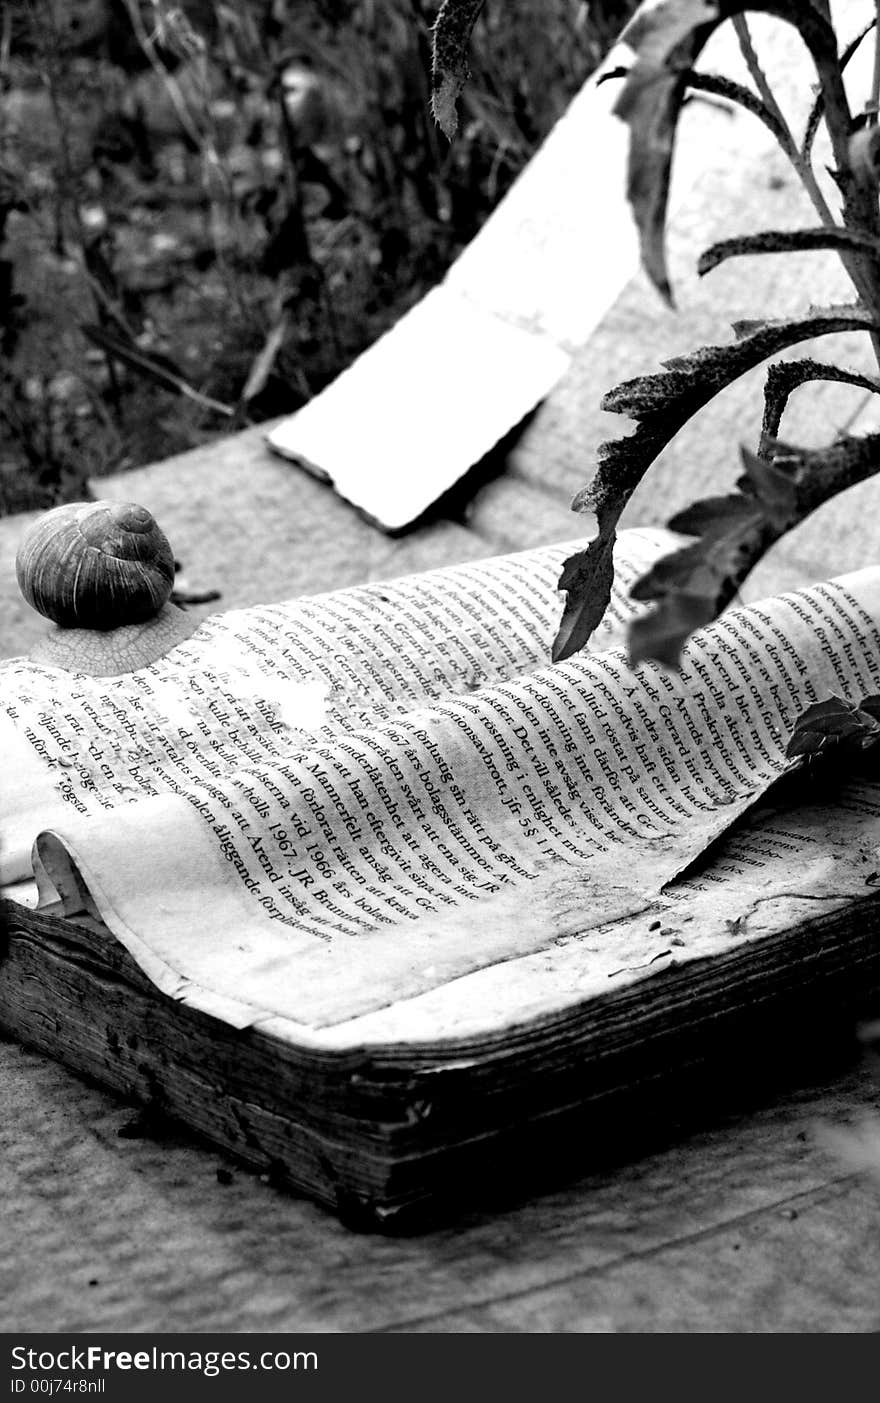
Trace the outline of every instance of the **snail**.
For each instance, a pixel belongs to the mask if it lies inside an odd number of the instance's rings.
[[[15,560],[20,590],[29,604],[56,625],[31,654],[32,661],[94,675],[116,675],[149,665],[194,631],[196,624],[170,601],[175,571],[174,557],[169,542],[147,509],[131,502],[97,501],[60,506],[45,513],[23,537]]]

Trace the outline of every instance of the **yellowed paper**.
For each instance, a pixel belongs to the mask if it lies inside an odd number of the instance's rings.
[[[830,690],[852,698],[877,689],[880,572],[872,571],[728,614],[691,641],[680,677],[645,664],[632,671],[613,649],[546,666],[560,551],[533,553],[268,610],[214,620],[215,688],[192,700],[187,726],[159,725],[154,709],[174,688],[158,667],[127,684],[142,712],[140,756],[126,767],[138,793],[130,804],[106,775],[79,815],[62,814],[37,846],[42,865],[70,907],[89,901],[164,991],[241,1025],[274,1016],[314,1028],[339,1023],[503,963],[513,971],[501,1008],[484,1008],[486,1020],[515,1017],[518,962],[572,941],[589,947],[612,922],[618,930],[659,901],[662,889],[758,798],[785,767],[784,744],[801,709]],[[281,659],[271,618],[290,628],[289,608],[304,635],[283,650],[295,701],[281,724],[285,689],[277,675],[244,685],[241,658],[249,652],[277,670]],[[319,669],[335,637],[348,639],[340,658],[350,670],[337,694]],[[57,710],[52,723],[57,740],[78,719]],[[99,716],[77,679],[79,716]],[[190,681],[200,638],[182,645]],[[623,978],[638,978],[639,961],[626,954]],[[399,630],[383,637],[382,602]],[[421,642],[421,655],[405,653],[403,634]],[[385,647],[388,667],[375,668],[373,658]],[[209,734],[196,744],[200,718]]]
[[[162,793],[179,794],[198,784],[208,792],[221,775],[277,761],[298,748],[371,726],[458,692],[469,695],[487,683],[520,677],[547,662],[562,606],[555,587],[563,559],[582,542],[571,543],[305,599],[212,616],[195,634],[149,668],[114,678],[93,678],[14,659],[0,665],[0,753],[5,760],[0,841],[0,884],[28,876],[30,843],[37,830],[63,820],[67,813],[95,814]],[[611,604],[592,642],[599,649],[621,640],[627,620],[638,608],[629,597],[630,583],[679,538],[661,529],[623,532],[616,555],[616,575]]]

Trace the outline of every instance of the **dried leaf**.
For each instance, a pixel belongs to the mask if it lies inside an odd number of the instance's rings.
[[[753,494],[765,517],[780,536],[798,521],[798,507],[797,486],[794,476],[768,459],[760,457],[744,446],[741,450],[744,473],[741,483]]]
[[[703,276],[728,258],[736,256],[781,252],[849,249],[877,253],[879,244],[875,237],[847,229],[821,227],[803,230],[769,231],[726,239],[711,246],[700,256],[697,266],[698,275]]]
[[[597,537],[584,551],[578,552],[565,560],[558,587],[569,592],[560,625],[552,649],[552,661],[561,661],[582,649],[604,614],[610,597],[614,574],[613,554],[614,534],[609,538]]]
[[[682,648],[693,632],[716,617],[735,595],[741,581],[764,552],[774,536],[759,505],[755,500],[743,497],[748,509],[734,512],[727,522],[720,514],[699,541],[661,559],[632,587],[632,596],[640,600],[657,599],[657,607],[630,624],[628,648],[631,663],[651,658],[672,669],[678,668]]]
[[[456,100],[468,76],[467,53],[472,32],[485,0],[444,0],[436,19],[433,31],[432,110],[435,119],[448,139],[452,141],[457,129]]]
[[[880,432],[860,436],[842,435],[831,445],[820,449],[802,449],[774,440],[768,445],[776,466],[784,466],[796,483],[797,510],[796,521],[801,521],[818,507],[838,493],[874,475],[880,466]]]
[[[700,500],[676,514],[667,523],[670,529],[688,535],[700,536],[725,534],[733,522],[750,520],[755,512],[755,503],[739,492]]]
[[[661,606],[633,621],[629,630],[629,662],[633,667],[650,659],[670,668],[678,668],[685,641],[714,618],[712,607],[700,596],[677,593],[665,599]]]
[[[752,537],[762,529],[763,519],[759,508],[752,506],[749,515],[736,521],[726,530],[717,530],[704,536],[696,543],[685,546],[661,558],[631,588],[631,597],[640,601],[662,600],[674,593],[701,598],[717,612],[716,600],[727,580],[731,580],[730,597],[738,587],[736,577],[740,555]]]
[[[666,362],[662,371],[623,382],[603,397],[602,409],[625,414],[638,422],[633,435],[599,445],[597,473],[588,490],[578,496],[578,510],[592,509],[600,516],[620,512],[651,463],[689,418],[725,387],[766,358],[802,340],[836,331],[870,329],[877,325],[869,312],[860,306],[813,309],[800,318],[735,323],[736,343],[706,347]]]
[[[652,657],[668,666],[677,668],[681,649],[694,628],[717,616],[730,602],[755,564],[776,540],[837,492],[875,473],[880,459],[880,433],[859,438],[842,438],[824,450],[800,450],[772,440],[767,459],[742,449],[743,473],[737,484],[741,493],[705,499],[673,517],[669,523],[673,530],[698,533],[700,539],[661,559],[632,586],[631,596],[641,601],[658,600],[657,607],[630,627],[629,645],[631,661]]]
[[[880,695],[871,695],[856,706],[833,693],[830,697],[808,707],[798,718],[786,749],[786,756],[790,759],[818,755],[842,744],[864,750],[876,745],[880,739]]]
[[[858,306],[812,309],[800,318],[736,323],[737,340],[730,345],[705,347],[666,362],[662,371],[623,382],[603,397],[602,408],[627,415],[637,422],[632,435],[600,444],[597,471],[591,484],[575,496],[573,510],[596,512],[600,531],[591,544],[568,561],[559,588],[569,591],[561,628],[552,653],[558,661],[570,656],[586,643],[590,630],[601,618],[610,597],[608,566],[619,518],[639,482],[656,457],[694,413],[730,383],[764,359],[801,340],[840,330],[870,329],[876,324],[868,311]]]
[[[642,423],[675,418],[678,427],[717,393],[766,358],[803,340],[834,332],[876,328],[877,322],[868,309],[857,304],[814,308],[795,318],[741,320],[733,324],[736,342],[720,346],[707,346],[664,362],[662,371],[624,381],[606,394],[602,401],[602,409],[625,414]]]
[[[683,643],[699,628],[710,622],[714,615],[705,598],[679,593],[666,599],[660,608],[633,621],[630,627],[628,639],[628,657],[632,667],[645,660],[655,660],[671,669],[678,668]]]

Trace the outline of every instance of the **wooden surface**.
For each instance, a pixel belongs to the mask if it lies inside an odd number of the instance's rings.
[[[0,1329],[7,1331],[671,1331],[867,1331],[880,1329],[880,1190],[841,1163],[823,1141],[823,1126],[853,1124],[880,1104],[880,1075],[845,1038],[843,1055],[824,1040],[825,1028],[809,1025],[779,1047],[761,1079],[702,1093],[689,1114],[613,1143],[572,1145],[563,1172],[551,1160],[538,1180],[475,1203],[465,1216],[434,1232],[404,1239],[363,1236],[173,1130],[141,1126],[133,1109],[16,1044],[0,1044]],[[93,484],[100,494],[139,500],[155,510],[194,586],[221,588],[221,608],[285,597],[590,533],[568,510],[569,498],[589,476],[596,442],[627,425],[594,409],[603,389],[698,342],[724,340],[731,317],[834,299],[845,289],[830,254],[734,263],[698,285],[688,267],[711,236],[802,218],[800,198],[774,155],[712,171],[678,212],[671,259],[678,274],[680,311],[664,310],[638,277],[625,289],[563,383],[506,453],[469,478],[421,529],[395,542],[368,525],[320,484],[268,455],[257,428],[187,456]],[[738,473],[736,444],[755,429],[759,378],[750,375],[679,436],[633,502],[629,521],[657,521],[709,485],[717,492]],[[768,583],[853,568],[870,561],[879,493],[868,483],[802,528],[768,566]],[[10,563],[25,520],[0,521],[0,653],[22,652],[43,627],[17,604]],[[824,386],[800,391],[787,436],[821,441],[864,409],[852,392]],[[865,365],[865,348],[853,338],[851,359]]]

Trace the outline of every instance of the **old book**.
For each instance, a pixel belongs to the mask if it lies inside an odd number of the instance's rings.
[[[632,608],[628,585],[670,542],[666,532],[623,533],[613,603],[588,652],[555,666],[547,660],[560,613],[559,567],[571,544],[211,618],[151,667],[119,677],[87,677],[16,658],[0,665],[3,814],[0,836],[8,933],[0,973],[0,1027],[163,1113],[352,1219],[386,1227],[409,1224],[473,1183],[481,1165],[545,1150],[553,1130],[577,1115],[578,1136],[608,1134],[601,1110],[702,1059],[739,1056],[767,1012],[796,1016],[819,999],[827,1012],[864,993],[880,973],[876,887],[880,865],[880,789],[865,780],[827,802],[780,788],[787,740],[803,707],[831,692],[854,700],[880,689],[880,571],[870,570],[730,611],[690,642],[680,675],[646,664],[631,669],[618,643]]]

